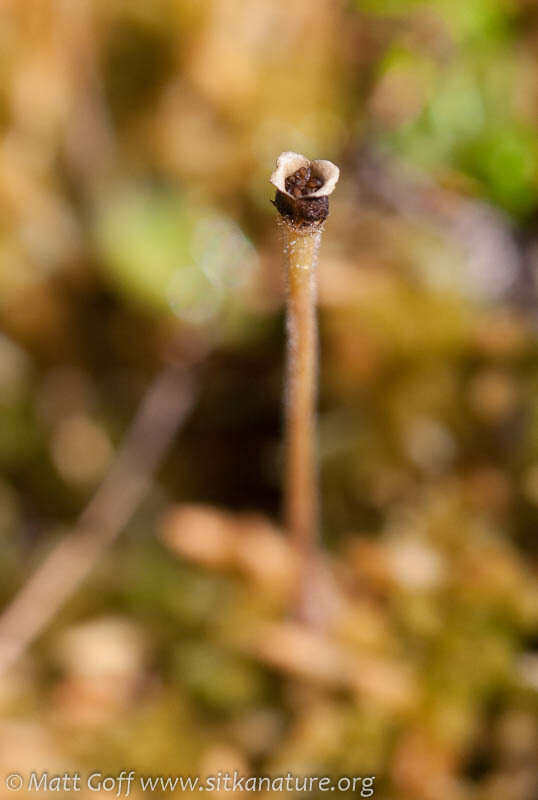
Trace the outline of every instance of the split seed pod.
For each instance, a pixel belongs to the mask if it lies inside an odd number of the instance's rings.
[[[277,189],[274,204],[284,220],[294,228],[306,228],[319,227],[327,219],[329,208],[329,195],[333,192],[339,177],[339,168],[328,160],[317,160],[311,161],[301,154],[287,151],[281,154],[277,160],[277,166],[271,177],[271,182]]]

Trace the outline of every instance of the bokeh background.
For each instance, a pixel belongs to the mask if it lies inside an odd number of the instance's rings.
[[[99,771],[114,775],[127,766],[147,774],[281,773],[376,776],[376,797],[392,800],[532,800],[536,786],[538,656],[534,537],[538,521],[538,6],[532,0],[2,0],[0,15],[0,595],[6,606],[50,549],[68,532],[108,471],[146,389],[168,363],[181,363],[193,377],[193,404],[143,503],[46,631],[0,679],[0,770]],[[343,171],[324,238],[319,274],[320,338],[320,465],[325,559],[334,577],[330,626],[320,631],[303,630],[287,618],[294,562],[280,527],[281,407],[284,340],[281,259],[268,179],[278,153],[288,149],[336,161]]]

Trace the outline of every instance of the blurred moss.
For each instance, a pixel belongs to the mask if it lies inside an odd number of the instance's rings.
[[[255,663],[223,650],[206,641],[186,641],[177,647],[175,658],[175,670],[177,678],[198,702],[214,712],[239,713],[250,706],[261,703],[267,696],[270,685],[261,668]]]
[[[464,149],[463,160],[469,167],[469,172],[482,180],[488,187],[493,201],[517,216],[527,216],[537,205],[536,187],[538,172],[538,149],[534,131],[514,127],[502,126],[490,128]]]
[[[390,800],[525,800],[537,740],[527,719],[536,712],[538,603],[531,565],[538,517],[538,341],[535,328],[538,170],[535,49],[538,22],[533,3],[498,0],[352,0],[346,3],[272,0],[115,0],[81,4],[19,0],[3,9],[0,25],[0,325],[0,526],[2,598],[4,602],[82,510],[108,458],[86,483],[77,463],[118,445],[151,379],[171,357],[198,358],[195,407],[126,531],[16,669],[0,680],[0,766],[7,775],[24,752],[33,769],[72,764],[117,774],[130,765],[149,774],[191,774],[238,765],[251,774],[294,769],[334,774],[377,774],[377,794]],[[287,615],[286,582],[266,580],[287,557],[279,529],[284,314],[281,263],[268,179],[277,153],[288,148],[335,160],[343,169],[323,243],[319,274],[320,336],[320,435],[322,535],[335,585],[335,626],[316,633],[295,629]],[[163,516],[179,501],[203,505],[215,529],[183,549],[184,560],[157,541]],[[286,653],[266,653],[268,628],[285,628]],[[219,519],[235,531],[219,552]],[[319,660],[328,682],[311,677]]]
[[[96,235],[98,246],[103,251],[104,263],[119,289],[139,302],[159,310],[168,311],[167,292],[170,283],[177,269],[189,270],[189,276],[196,281],[204,279],[193,267],[189,254],[189,237],[191,225],[185,200],[179,193],[145,191],[135,186],[105,204],[97,221]]]
[[[120,124],[125,124],[131,116],[146,110],[157,98],[159,93],[172,73],[174,64],[173,41],[166,29],[131,18],[116,20],[107,32],[102,58],[102,68],[105,96],[113,118]]]

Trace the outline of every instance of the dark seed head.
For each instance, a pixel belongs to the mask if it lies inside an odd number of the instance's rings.
[[[274,204],[287,223],[299,230],[305,230],[316,227],[322,224],[328,216],[329,208],[329,200],[327,196],[319,197],[300,197],[293,199],[288,195],[277,190]]]
[[[302,167],[294,173],[286,178],[285,184],[286,190],[296,198],[303,197],[319,189],[323,184],[323,180],[318,176],[312,175],[311,167]]]

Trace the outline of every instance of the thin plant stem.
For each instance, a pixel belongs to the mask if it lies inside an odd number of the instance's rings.
[[[285,513],[286,525],[297,553],[300,569],[296,612],[301,621],[310,622],[313,616],[312,587],[318,548],[318,501],[316,441],[316,415],[318,368],[318,341],[316,303],[317,288],[316,279],[317,260],[322,230],[318,228],[301,232],[282,220],[286,266],[287,310],[287,356],[285,402],[286,438],[285,495]]]
[[[286,459],[284,488],[286,525],[297,554],[299,570],[296,615],[302,623],[319,624],[324,614],[318,595],[323,581],[318,543],[318,492],[316,442],[316,412],[318,369],[318,345],[316,303],[316,270],[323,225],[329,214],[329,195],[333,192],[339,177],[339,168],[328,160],[311,160],[298,153],[287,151],[279,156],[270,180],[276,189],[274,204],[280,216],[286,266],[287,302],[287,366],[285,400],[286,408]]]

